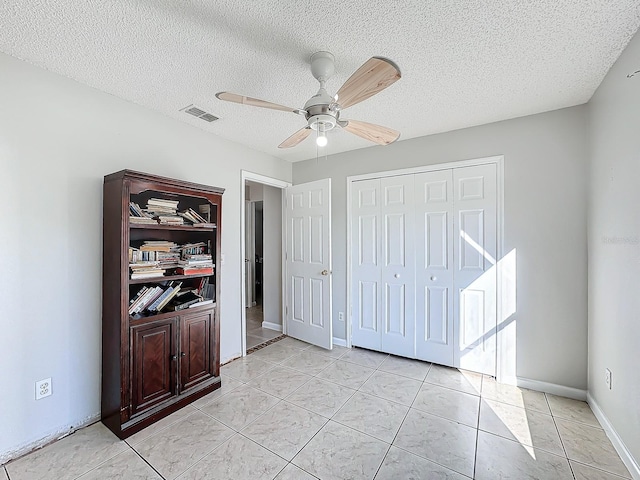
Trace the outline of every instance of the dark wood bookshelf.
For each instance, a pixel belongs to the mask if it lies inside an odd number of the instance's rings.
[[[203,242],[215,265],[220,263],[221,254],[220,245],[223,189],[129,170],[124,170],[104,177],[103,191],[102,369],[101,419],[103,423],[122,440],[221,386],[219,350],[220,346],[220,269],[214,267],[214,274],[172,275],[130,280],[129,248],[148,240],[164,240],[180,245]],[[196,288],[204,276],[214,288],[215,303],[181,310],[129,315],[129,306],[143,283],[152,286],[165,282],[182,281],[187,288]],[[210,221],[216,227],[199,227],[191,225],[130,224],[129,202],[135,202],[143,207],[152,198],[178,201],[178,210],[208,205],[210,212]]]

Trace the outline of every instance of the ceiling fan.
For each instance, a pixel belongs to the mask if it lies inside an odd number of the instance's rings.
[[[385,89],[401,78],[399,68],[391,60],[380,57],[373,57],[366,62],[344,83],[335,96],[329,95],[325,88],[326,82],[335,73],[334,56],[328,52],[317,52],[311,56],[311,70],[313,75],[320,83],[320,91],[306,102],[303,109],[296,109],[262,100],[228,92],[220,92],[215,95],[221,100],[253,106],[295,113],[306,117],[307,125],[292,135],[279,145],[279,148],[288,148],[296,146],[310,135],[312,131],[317,132],[316,141],[318,146],[325,146],[327,142],[326,132],[338,126],[349,132],[380,145],[386,145],[398,140],[400,133],[390,128],[355,120],[340,120],[340,114],[342,110],[363,101]]]

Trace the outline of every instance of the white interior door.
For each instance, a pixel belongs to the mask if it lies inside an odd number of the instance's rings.
[[[415,356],[415,277],[414,198],[414,175],[404,175],[384,178],[380,180],[381,226],[382,231],[381,246],[382,251],[381,286],[382,287],[379,318],[381,322],[382,348],[384,352],[411,357]]]
[[[416,254],[416,358],[450,366],[454,365],[453,312],[453,200],[453,174],[451,169],[415,174]]]
[[[454,169],[453,174],[454,188],[455,230],[454,315],[456,319],[454,331],[454,366],[492,375],[496,374],[496,339],[497,317],[496,313],[497,289],[496,259],[497,255],[497,169],[495,163]]]
[[[331,269],[331,187],[330,178],[307,183],[286,188],[286,309],[287,334],[306,342],[328,349],[332,349]]]
[[[352,272],[351,291],[352,345],[377,350],[382,350],[382,339],[380,327],[381,283],[381,253],[380,240],[382,230],[380,224],[380,178],[355,182],[352,187],[351,194],[351,244]]]

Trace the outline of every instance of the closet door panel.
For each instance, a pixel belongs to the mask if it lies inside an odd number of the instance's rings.
[[[415,174],[416,264],[416,310],[415,314],[416,334],[416,358],[450,366],[454,363],[453,322],[453,224],[453,178],[452,169]]]
[[[496,374],[496,338],[497,326],[496,322],[497,280],[496,272],[497,242],[497,169],[495,164],[489,164],[462,168],[453,170],[454,183],[455,235],[454,313],[457,320],[454,335],[456,344],[454,363],[456,367],[467,369],[492,375]]]
[[[382,237],[383,264],[381,270],[382,296],[381,301],[382,351],[402,356],[415,357],[415,277],[414,203],[413,199],[414,185],[413,174],[393,177],[387,177],[380,180]]]
[[[352,345],[378,350],[382,350],[382,339],[380,311],[381,305],[381,239],[382,229],[380,223],[380,179],[354,182],[351,192],[351,254],[352,272],[351,287]]]

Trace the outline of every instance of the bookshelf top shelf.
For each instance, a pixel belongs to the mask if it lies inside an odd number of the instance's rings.
[[[210,232],[216,229],[218,226],[208,227],[198,227],[191,225],[178,225],[156,224],[135,224],[131,223],[130,226],[131,229],[139,229],[169,231],[180,231],[203,232]]]
[[[158,283],[166,281],[180,280],[192,278],[197,278],[210,277],[214,274],[191,274],[189,275],[168,275],[157,277],[146,278],[134,279],[129,279],[129,284],[131,285],[149,283]]]

